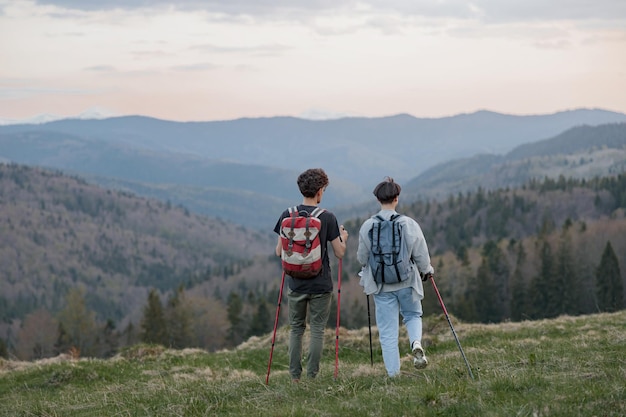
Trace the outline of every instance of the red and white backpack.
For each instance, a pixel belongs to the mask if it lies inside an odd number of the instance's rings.
[[[304,279],[312,278],[318,275],[322,269],[322,257],[321,244],[319,235],[321,230],[321,221],[319,217],[325,210],[321,208],[317,207],[310,213],[305,210],[298,211],[297,205],[289,208],[289,217],[285,217],[281,223],[280,235],[282,243],[282,250],[281,254],[282,266],[285,273],[293,278]]]

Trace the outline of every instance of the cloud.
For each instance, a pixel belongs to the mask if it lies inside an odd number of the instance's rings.
[[[294,114],[310,108],[304,115],[313,118],[334,117],[319,109],[330,107],[364,115],[404,112],[431,116],[484,107],[507,112],[534,112],[580,104],[618,108],[623,107],[623,51],[626,38],[626,1],[617,0],[299,0],[0,0],[0,37],[13,40],[1,43],[0,99],[14,100],[6,111],[15,115],[61,109],[68,114],[93,105],[108,105],[126,112],[172,118],[227,118],[245,115]],[[11,77],[33,80],[18,86],[1,83]],[[208,93],[217,105],[205,107]],[[185,105],[171,106],[174,97]],[[100,89],[94,93],[80,89]]]
[[[488,11],[488,19],[503,22],[509,21],[564,20],[593,20],[597,19],[614,21],[626,19],[626,3],[619,0],[583,0],[579,1],[565,0],[555,0],[548,2],[541,0],[512,1],[504,2],[496,0],[485,0],[478,3],[485,5],[484,9]]]
[[[230,15],[279,16],[309,13],[339,12],[343,10],[356,10],[364,12],[387,13],[435,18],[477,19],[489,22],[502,22],[556,20],[588,20],[599,19],[613,21],[626,19],[626,2],[619,0],[552,0],[548,2],[544,0],[475,0],[471,1],[463,0],[324,0],[231,0],[227,1],[215,0],[106,0],[35,0],[40,5],[54,5],[62,8],[88,11],[122,9],[158,9],[199,10]]]
[[[110,0],[106,1],[88,0],[35,0],[36,4],[57,7],[45,7],[48,17],[71,15],[117,23],[122,18],[158,16],[162,19],[170,19],[177,14],[195,15],[197,19],[214,28],[237,27],[246,33],[248,28],[263,28],[271,26],[277,31],[279,27],[296,25],[301,29],[325,38],[356,35],[368,31],[374,31],[385,36],[398,36],[419,31],[425,35],[462,37],[463,33],[475,38],[491,36],[495,33],[523,33],[525,37],[536,38],[536,31],[570,22],[569,28],[585,31],[589,33],[607,30],[626,32],[626,0],[525,0],[256,0]],[[262,56],[276,56],[289,53],[285,45],[269,45],[251,46],[248,38],[246,45],[200,45],[196,49],[214,53],[237,53]],[[541,39],[535,46],[541,47],[556,47],[555,39],[552,46],[545,45]],[[565,42],[560,41],[559,47],[566,47]],[[281,42],[290,43],[288,38]]]
[[[213,44],[200,44],[189,47],[189,49],[204,52],[225,54],[238,53],[265,56],[274,56],[281,55],[291,49],[289,46],[278,44],[255,45],[249,46],[220,46]]]
[[[179,10],[201,10],[212,12],[238,15],[243,14],[260,15],[292,10],[314,11],[335,9],[343,3],[356,4],[356,1],[324,0],[231,0],[227,1],[217,0],[182,0],[178,1],[166,0],[109,0],[105,1],[95,0],[36,0],[37,4],[57,6],[63,8],[87,11],[100,10],[129,9],[142,9],[171,8]]]

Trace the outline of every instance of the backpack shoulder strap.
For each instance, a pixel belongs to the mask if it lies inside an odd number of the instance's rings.
[[[371,248],[372,251],[375,252],[379,251],[380,245],[380,238],[381,222],[385,220],[379,215],[374,215],[376,216],[372,216],[373,221],[372,226],[370,230]]]
[[[322,213],[326,211],[325,209],[318,207],[316,207],[310,214],[310,216],[314,217],[319,218],[319,217]]]

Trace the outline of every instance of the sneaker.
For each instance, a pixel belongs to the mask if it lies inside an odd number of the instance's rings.
[[[416,369],[423,369],[428,365],[428,361],[426,357],[423,349],[419,340],[415,340],[412,345],[413,363]]]

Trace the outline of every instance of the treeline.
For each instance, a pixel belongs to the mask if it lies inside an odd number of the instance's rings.
[[[173,290],[162,292],[154,287],[147,289],[138,315],[130,319],[117,322],[111,319],[103,319],[91,306],[90,295],[82,284],[69,288],[62,302],[63,307],[56,312],[40,307],[26,314],[24,320],[13,320],[6,335],[0,338],[0,357],[9,357],[24,360],[34,360],[66,353],[90,357],[111,357],[125,347],[140,343],[157,344],[177,349],[188,348],[199,348],[211,351],[234,347],[253,336],[267,335],[273,328],[280,287],[279,259],[273,255],[268,261],[269,268],[274,274],[274,279],[266,283],[245,281],[241,278],[230,278],[206,281],[199,285],[190,287],[182,285]],[[358,292],[350,290],[342,302],[342,327],[358,328],[368,324],[365,309],[358,299]],[[287,324],[286,282],[279,319],[279,326]],[[337,311],[336,293],[328,325],[333,328]],[[351,278],[349,272],[344,271],[343,278],[348,287],[358,282]],[[255,265],[250,265],[243,275],[255,270]]]
[[[618,209],[626,209],[626,174],[620,174],[614,177],[606,177],[589,180],[559,177],[555,179],[532,180],[521,188],[493,190],[486,191],[480,188],[476,191],[449,197],[444,201],[420,201],[402,208],[407,214],[419,220],[429,241],[431,250],[437,255],[449,250],[457,252],[461,257],[467,248],[482,244],[488,240],[519,239],[536,234],[548,232],[567,221],[588,221],[611,215]]]
[[[552,318],[561,315],[577,315],[622,310],[625,306],[623,278],[618,258],[609,240],[596,262],[587,263],[580,255],[581,248],[576,248],[568,231],[563,230],[555,243],[553,237],[518,243],[504,248],[493,241],[487,242],[480,252],[480,260],[475,270],[467,264],[446,265],[441,257],[436,268],[445,281],[444,292],[448,297],[450,310],[465,321],[495,323],[508,320],[516,321],[530,319]],[[533,253],[527,253],[529,245]]]
[[[6,340],[0,339],[0,357],[16,357],[23,360],[33,360],[67,353],[78,356],[111,357],[124,347],[141,342],[161,345],[178,349],[192,347],[214,350],[236,346],[250,337],[268,334],[272,329],[279,288],[264,289],[262,293],[241,287],[230,292],[225,300],[188,291],[181,286],[165,298],[156,288],[149,291],[138,323],[131,322],[119,329],[112,320],[98,321],[96,313],[87,306],[84,289],[72,288],[67,294],[64,307],[55,316],[42,307],[27,315],[15,333],[10,332]],[[435,258],[438,283],[449,310],[456,316],[467,321],[493,322],[557,317],[562,314],[575,315],[604,311],[611,312],[625,308],[623,279],[619,260],[611,243],[607,242],[595,268],[580,263],[571,238],[573,224],[567,224],[559,233],[555,248],[552,241],[556,236],[542,236],[533,243],[536,254],[529,254],[526,248],[530,242],[510,242],[504,246],[493,241],[487,242],[480,251],[480,260],[475,271],[466,259],[459,266],[457,257],[446,256],[453,260],[447,265],[445,256]],[[359,328],[367,325],[369,320],[365,299],[354,275],[348,272],[343,275],[341,326],[349,328]],[[430,287],[426,284],[425,314],[439,313],[439,307]],[[328,326],[334,326],[337,306],[335,298]],[[537,264],[527,265],[531,259],[538,259]],[[285,325],[284,308],[280,323]],[[626,231],[626,223],[622,222],[621,232]],[[535,270],[534,274],[526,276],[528,270]]]
[[[158,344],[177,349],[193,347],[206,349],[211,351],[227,347],[234,347],[250,337],[266,334],[273,328],[272,302],[249,291],[244,299],[237,291],[230,292],[225,303],[217,298],[195,294],[187,291],[181,286],[165,297],[154,287],[150,290],[137,323],[130,322],[121,328],[112,320],[100,321],[95,311],[90,309],[84,289],[76,287],[70,289],[65,298],[65,306],[55,314],[44,308],[39,308],[26,315],[20,326],[11,330],[6,339],[0,338],[0,357],[13,357],[23,360],[34,360],[66,353],[77,356],[96,357],[111,357],[124,347],[139,343]]]

